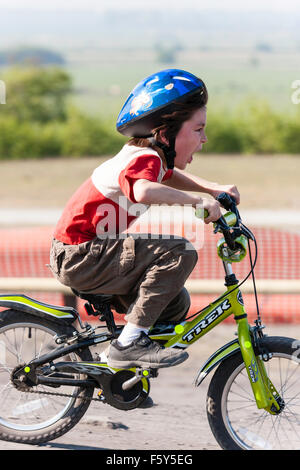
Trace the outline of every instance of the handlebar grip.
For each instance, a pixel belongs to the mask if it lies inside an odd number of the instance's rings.
[[[207,209],[198,208],[197,210],[196,208],[195,215],[196,217],[205,219],[206,218],[209,216],[209,211],[208,213]]]
[[[224,192],[222,193],[220,193],[216,198],[217,201],[227,210],[232,210],[236,203],[234,198],[228,194]]]

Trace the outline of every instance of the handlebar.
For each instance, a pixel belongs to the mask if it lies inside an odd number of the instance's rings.
[[[236,246],[235,239],[240,235],[240,231],[235,231],[231,232],[231,229],[222,215],[215,223],[215,232],[220,231],[222,232],[225,240],[229,248],[234,251],[236,250]],[[237,209],[235,199],[226,193],[222,193],[215,198],[226,210],[233,212],[236,216],[236,225],[238,228],[240,219],[239,213]]]
[[[216,198],[223,208],[231,212],[235,215],[236,219],[235,223],[233,228],[229,226],[224,216],[221,216],[214,224],[215,229],[214,230],[215,233],[220,232],[223,234],[224,238],[229,249],[233,251],[237,250],[238,248],[237,244],[235,243],[235,239],[241,235],[242,233],[251,239],[251,232],[247,231],[241,222],[241,218],[237,207],[235,199],[226,193],[220,193]],[[204,218],[208,217],[208,211],[204,209]]]

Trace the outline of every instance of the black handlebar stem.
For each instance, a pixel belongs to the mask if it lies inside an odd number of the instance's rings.
[[[238,235],[237,231],[231,232],[231,228],[226,222],[223,216],[216,221],[216,232],[220,230],[223,234],[225,240],[228,246],[228,248],[234,251],[236,247],[235,239]],[[223,192],[216,197],[216,200],[228,211],[234,212],[237,218],[236,226],[239,227],[240,218],[239,213],[236,207],[236,202],[234,198],[227,193]]]

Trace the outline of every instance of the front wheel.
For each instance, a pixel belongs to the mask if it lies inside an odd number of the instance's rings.
[[[228,450],[290,450],[300,448],[300,371],[299,362],[300,341],[283,337],[264,337],[264,343],[272,354],[272,359],[265,363],[267,373],[285,403],[283,411],[278,415],[271,415],[266,411],[257,408],[243,360],[240,353],[226,360],[220,364],[213,377],[210,384],[207,397],[207,416],[212,431],[216,439],[222,448]]]
[[[52,388],[41,385],[35,386],[30,390],[20,390],[15,387],[11,379],[12,372],[18,365],[27,363],[33,359],[51,351],[57,346],[54,340],[54,335],[71,334],[75,331],[73,327],[61,325],[18,311],[9,310],[0,313],[0,440],[31,444],[38,444],[52,440],[62,435],[71,429],[81,418],[88,408],[93,392],[93,387],[86,389],[75,387],[60,386],[59,388]],[[80,360],[92,360],[91,352],[87,349],[80,353]],[[59,360],[72,361],[79,359],[73,352],[72,354],[59,358]],[[57,393],[61,395],[50,395],[42,392]],[[79,375],[75,378],[86,378]],[[62,394],[74,396],[62,396]],[[77,398],[79,394],[81,398]]]

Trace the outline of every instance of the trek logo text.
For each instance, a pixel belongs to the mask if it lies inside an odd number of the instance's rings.
[[[213,322],[218,318],[224,313],[224,311],[228,310],[231,306],[231,305],[227,298],[225,301],[214,310],[208,314],[205,318],[200,321],[184,336],[183,336],[182,340],[189,342],[191,341],[210,325]]]

